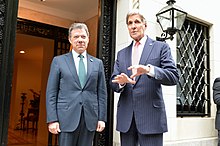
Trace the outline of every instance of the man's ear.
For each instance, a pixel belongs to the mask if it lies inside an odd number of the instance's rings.
[[[145,22],[145,26],[147,29],[147,24]]]
[[[68,39],[71,44],[71,40],[69,36]]]

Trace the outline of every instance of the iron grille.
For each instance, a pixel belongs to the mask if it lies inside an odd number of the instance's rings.
[[[184,23],[182,30],[178,33],[177,38],[177,67],[179,71],[180,75],[179,82],[177,86],[177,116],[209,116],[210,114],[210,81],[209,76],[210,78],[209,59],[209,28],[207,25],[187,19]]]

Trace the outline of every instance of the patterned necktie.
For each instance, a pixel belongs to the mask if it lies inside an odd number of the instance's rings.
[[[139,63],[139,59],[140,59],[139,55],[139,51],[138,47],[140,44],[140,42],[136,42],[133,49],[132,60],[132,65],[138,65]],[[133,74],[136,73],[136,70],[133,69],[132,72]]]
[[[78,74],[81,86],[82,88],[84,86],[86,77],[86,73],[85,66],[83,60],[84,56],[80,54],[78,57],[80,57]]]

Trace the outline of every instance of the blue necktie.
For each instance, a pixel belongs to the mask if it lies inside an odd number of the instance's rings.
[[[84,56],[80,54],[78,57],[80,57],[78,74],[81,86],[82,88],[84,86],[86,78],[86,73],[85,66],[83,60]]]

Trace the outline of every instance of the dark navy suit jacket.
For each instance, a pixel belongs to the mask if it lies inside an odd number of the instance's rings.
[[[105,80],[103,64],[101,60],[91,56],[87,54],[87,77],[85,85],[82,89],[80,83],[78,76],[72,54],[70,51],[69,53],[62,55],[54,57],[52,62],[49,76],[47,85],[46,98],[47,122],[48,123],[56,121],[60,122],[60,127],[61,131],[66,132],[71,132],[75,130],[78,126],[80,119],[82,108],[83,106],[84,112],[85,122],[88,130],[92,131],[96,130],[98,120],[101,121],[107,121],[106,111],[107,113],[107,99],[106,84]]]
[[[116,129],[121,132],[127,132],[129,129],[132,121],[132,117],[134,116],[137,128],[140,133],[145,134],[149,134],[162,133],[167,131],[167,120],[161,85],[173,85],[177,84],[179,76],[175,63],[171,55],[171,51],[169,47],[166,43],[153,40],[148,37],[143,50],[139,64],[145,65],[149,64],[154,65],[155,77],[151,77],[146,74],[136,77],[136,84],[126,84],[124,88],[120,89],[118,83],[112,83],[111,80],[117,75],[121,73],[125,73],[129,76],[133,73],[127,69],[131,64],[131,60],[132,44],[118,52],[116,61],[114,66],[114,70],[111,77],[110,84],[112,88],[115,92],[120,92],[120,95],[117,107],[117,124]],[[175,100],[174,98],[169,100]]]
[[[217,108],[216,115],[215,124],[215,128],[218,130],[220,130],[220,78],[216,78],[213,84],[213,97],[214,103],[215,103]]]

